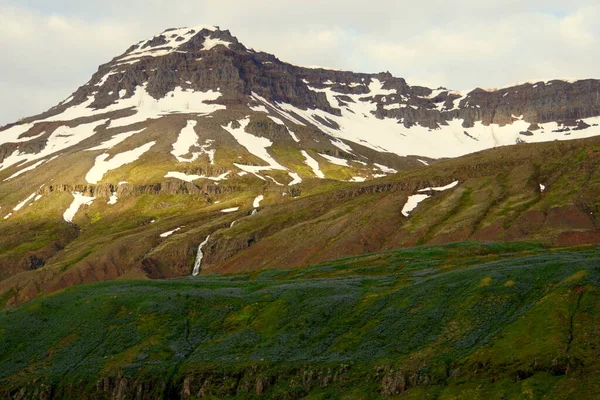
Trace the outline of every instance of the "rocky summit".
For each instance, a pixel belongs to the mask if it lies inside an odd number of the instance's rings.
[[[161,159],[154,178],[172,178],[191,182],[205,177],[227,179],[244,172],[287,185],[313,177],[360,181],[388,174],[392,171],[427,164],[427,160],[458,156],[503,145],[590,137],[600,133],[600,80],[569,82],[559,80],[524,84],[502,89],[478,89],[463,92],[414,86],[387,73],[367,74],[298,67],[282,62],[272,55],[248,49],[227,31],[212,27],[169,29],[159,35],[132,46],[124,53],[101,67],[91,80],[60,104],[45,113],[2,128],[0,132],[0,168],[5,182],[15,180],[42,165],[48,170],[69,156],[77,156],[80,163],[93,164],[93,169],[64,178],[59,173],[54,179],[60,183],[89,183],[109,182],[112,175],[126,175],[113,172],[124,166],[132,167],[150,158]],[[322,171],[321,165],[335,165],[337,173]],[[195,160],[203,160],[205,167],[190,166]],[[294,162],[310,168],[304,172]]]
[[[597,380],[598,269],[600,234],[600,80],[528,82],[505,88],[463,91],[415,86],[389,73],[361,73],[295,66],[266,53],[247,48],[226,30],[208,27],[170,29],[134,45],[104,65],[70,97],[44,113],[0,127],[0,308],[0,398],[146,399],[163,398],[385,398],[402,395],[412,398],[593,398],[600,396]]]

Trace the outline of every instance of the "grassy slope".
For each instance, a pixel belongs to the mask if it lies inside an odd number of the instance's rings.
[[[316,266],[292,270],[265,270],[242,275],[189,278],[166,281],[117,281],[70,288],[0,314],[0,393],[6,397],[24,387],[29,399],[52,388],[55,398],[109,397],[117,391],[125,398],[134,398],[138,390],[153,398],[178,395],[191,398],[201,393],[221,397],[252,398],[258,390],[271,398],[373,398],[396,395],[401,398],[480,399],[501,398],[593,398],[600,394],[597,376],[599,308],[600,248],[550,249],[535,243],[491,244],[461,243],[443,246],[426,246],[339,260]]]
[[[74,221],[81,230],[77,237],[73,227],[61,221],[60,216],[72,199],[68,193],[52,193],[8,220],[0,222],[1,230],[27,233],[25,238],[9,235],[0,235],[0,289],[1,305],[14,306],[46,293],[74,284],[126,277],[171,277],[190,274],[198,246],[210,234],[211,239],[205,250],[203,272],[229,272],[250,271],[262,268],[292,268],[341,257],[421,244],[435,244],[471,240],[524,240],[558,244],[600,243],[599,214],[600,181],[598,177],[600,137],[578,141],[545,143],[504,147],[445,161],[362,184],[354,184],[307,178],[297,187],[300,197],[282,196],[291,189],[268,183],[251,176],[235,176],[218,187],[221,191],[206,199],[200,194],[146,194],[120,198],[116,206],[105,205],[107,199],[100,199],[78,213]],[[445,185],[455,180],[461,181],[456,189],[438,193],[421,203],[408,219],[401,212],[407,197],[423,187]],[[288,166],[300,165],[299,155],[279,147],[280,155]],[[265,198],[257,215],[247,217],[255,197],[264,193]],[[47,261],[43,268],[30,272],[29,261],[33,255]],[[185,225],[185,229],[165,239],[160,239],[159,234]],[[241,207],[235,214],[220,214],[219,209]],[[60,246],[56,245],[57,238],[67,238]],[[238,221],[233,229],[228,229],[233,219]],[[540,183],[547,188],[540,192]]]

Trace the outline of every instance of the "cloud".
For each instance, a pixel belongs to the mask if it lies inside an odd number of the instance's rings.
[[[561,34],[565,40],[566,44],[576,47],[587,47],[597,44],[599,32],[597,21],[600,14],[600,6],[591,6],[580,10],[560,20],[559,28]]]
[[[88,80],[99,64],[105,63],[134,43],[170,27],[212,24],[231,30],[246,46],[273,53],[282,60],[301,65],[315,65],[364,72],[389,71],[411,83],[460,89],[506,86],[512,83],[538,79],[595,77],[599,61],[600,9],[595,0],[503,0],[454,0],[430,0],[425,7],[412,1],[378,0],[367,2],[356,0],[277,0],[255,0],[249,3],[235,0],[181,0],[174,4],[172,0],[107,0],[103,1],[47,0],[5,0],[0,5],[0,56],[4,73],[0,81],[0,124],[43,111],[63,99]]]
[[[0,43],[0,62],[3,66],[3,75],[0,81],[0,124],[11,122],[17,119],[44,111],[66,97],[89,79],[100,64],[105,62],[124,50],[137,36],[135,27],[104,22],[92,23],[76,18],[54,15],[42,15],[16,7],[0,6],[0,35],[3,39]]]

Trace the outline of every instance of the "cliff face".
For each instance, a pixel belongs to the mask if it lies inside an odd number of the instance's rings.
[[[42,195],[50,195],[53,193],[61,193],[65,192],[72,193],[76,192],[88,196],[97,197],[108,200],[113,194],[120,198],[134,197],[146,194],[159,195],[202,195],[207,197],[213,195],[228,194],[241,191],[241,189],[234,186],[221,186],[206,184],[201,186],[188,182],[183,182],[173,179],[160,183],[149,185],[112,184],[92,185],[49,185],[38,189],[36,193]]]
[[[435,130],[453,119],[462,119],[464,127],[472,127],[477,120],[486,125],[494,124],[503,125],[512,124],[518,116],[532,124],[531,130],[535,132],[537,123],[555,122],[568,127],[576,127],[579,120],[600,115],[600,81],[591,79],[572,82],[558,80],[523,84],[508,88],[484,90],[479,88],[460,94],[448,90],[411,86],[402,78],[395,78],[390,73],[368,74],[297,67],[280,61],[272,55],[247,49],[226,31],[211,31],[204,29],[197,32],[180,50],[164,56],[142,58],[132,65],[119,61],[138,48],[134,46],[122,56],[100,67],[89,83],[75,92],[72,101],[57,108],[50,114],[63,110],[69,105],[82,103],[90,96],[95,96],[91,107],[102,109],[118,100],[120,91],[125,91],[127,96],[132,96],[139,85],[146,84],[148,93],[157,100],[180,86],[199,91],[220,90],[228,104],[243,103],[245,97],[255,93],[272,102],[287,103],[302,109],[319,109],[335,115],[341,115],[338,105],[329,103],[325,95],[310,89],[330,87],[342,102],[347,95],[362,95],[376,102],[376,115],[380,118],[391,118],[403,121],[405,128],[418,124]],[[368,85],[374,79],[384,82],[383,88],[396,91],[393,98],[369,95]],[[203,51],[206,38],[217,38],[229,46],[218,46],[210,51]],[[161,49],[161,40],[154,40],[154,47]],[[154,39],[165,38],[164,33]]]
[[[380,118],[391,118],[403,121],[405,128],[418,124],[435,130],[453,119],[464,120],[464,127],[472,127],[474,123],[507,125],[520,118],[532,124],[532,131],[538,123],[556,122],[567,127],[577,127],[576,121],[600,115],[600,81],[592,79],[571,82],[559,80],[527,83],[500,89],[476,89],[459,93],[442,88],[436,89],[409,85],[404,79],[394,77],[388,73],[369,74],[297,67],[283,62],[272,55],[248,49],[227,31],[204,29],[194,32],[192,38],[175,51],[163,56],[141,58],[133,64],[121,61],[131,53],[139,50],[138,45],[132,47],[123,55],[100,67],[89,83],[75,92],[72,104],[85,101],[88,96],[95,95],[92,108],[104,108],[119,99],[119,92],[123,90],[131,96],[139,85],[146,83],[148,93],[157,100],[180,86],[199,91],[220,90],[228,102],[242,101],[253,92],[273,103],[287,103],[302,109],[317,109],[340,116],[340,104],[331,104],[325,94],[313,89],[331,88],[342,103],[347,95],[360,95],[376,103],[376,115]],[[145,55],[152,55],[151,49],[160,52],[169,33],[165,32],[144,45]],[[383,83],[383,89],[394,91],[395,96],[371,94],[368,86],[375,78]],[[206,50],[206,41],[219,39],[222,45]]]
[[[528,83],[500,89],[477,89],[463,92],[414,86],[388,73],[369,74],[298,67],[286,63],[269,54],[248,49],[227,31],[214,28],[170,30],[130,47],[124,54],[101,66],[88,83],[78,89],[71,98],[45,113],[21,122],[37,122],[34,128],[24,131],[20,138],[34,137],[41,127],[40,120],[59,118],[69,109],[79,106],[94,110],[94,115],[102,115],[103,110],[109,118],[123,117],[124,113],[136,114],[132,108],[118,106],[135,99],[140,90],[157,100],[179,96],[176,90],[219,93],[219,97],[206,102],[223,106],[230,111],[230,118],[235,119],[236,111],[249,105],[266,106],[268,111],[291,124],[313,126],[329,135],[360,144],[361,140],[376,150],[380,142],[371,142],[368,135],[358,139],[349,134],[348,110],[354,113],[368,105],[366,116],[399,124],[397,131],[409,134],[414,127],[443,132],[445,136],[457,133],[476,141],[484,141],[480,134],[482,127],[520,125],[511,130],[511,139],[496,138],[489,144],[469,143],[477,149],[523,141],[541,141],[574,138],[598,133],[596,117],[600,116],[600,81],[592,79],[573,82],[558,80]],[[45,137],[25,143],[0,143],[0,162],[18,148],[21,152],[36,153],[43,147]],[[433,156],[422,149],[407,144],[404,152],[393,146],[383,150],[401,155]],[[283,123],[278,128],[284,130],[278,139],[290,140]],[[180,109],[164,111],[186,113],[186,105],[179,105]],[[453,153],[464,154],[472,151],[466,148]],[[453,152],[440,152],[440,156],[451,156]],[[82,123],[83,113],[77,121]],[[493,130],[484,135],[494,135]]]

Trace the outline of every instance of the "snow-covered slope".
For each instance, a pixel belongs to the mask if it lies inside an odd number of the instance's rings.
[[[387,175],[406,168],[424,168],[435,159],[458,156],[494,147],[524,143],[582,138],[600,134],[600,82],[595,80],[527,83],[504,89],[454,92],[444,88],[432,89],[412,85],[387,73],[370,74],[297,67],[282,62],[272,55],[248,49],[227,31],[214,27],[170,29],[138,43],[99,69],[92,79],[66,100],[47,112],[0,129],[0,180],[10,183],[31,182],[31,186],[50,183],[35,179],[37,172],[54,170],[54,182],[92,184],[169,179],[197,183],[201,180],[215,182],[252,177],[281,186],[297,185],[308,179],[333,179],[358,182]],[[153,173],[132,173],[140,168]]]

